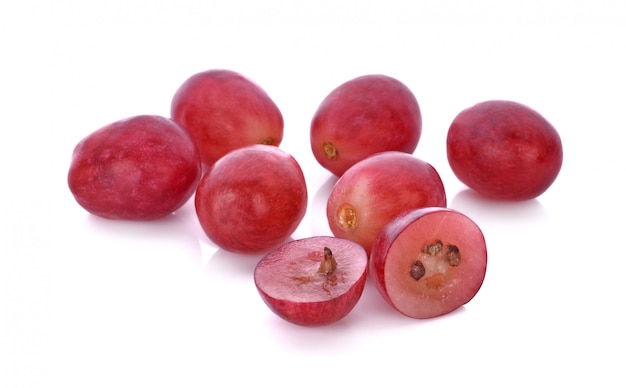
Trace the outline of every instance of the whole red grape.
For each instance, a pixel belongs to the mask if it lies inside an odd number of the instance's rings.
[[[198,73],[186,79],[176,92],[171,103],[171,116],[183,129],[187,130],[199,149],[203,163],[209,166],[230,151],[245,146],[255,144],[280,145],[283,135],[283,117],[278,107],[266,92],[258,85],[243,75],[231,70],[213,69]]]
[[[422,123],[420,107],[413,93],[405,84],[394,78],[384,75],[372,74],[358,77],[339,85],[322,101],[312,119],[310,130],[310,140],[313,153],[320,165],[339,177],[350,167],[359,161],[378,152],[389,151],[400,151],[413,154],[421,135]]]
[[[374,240],[384,225],[401,213],[414,208],[436,206],[445,207],[447,203],[444,186],[438,173],[432,165],[410,154],[398,151],[386,151],[371,156],[357,163],[345,172],[334,185],[327,201],[327,217],[331,231],[337,237],[345,238],[360,243],[368,253]]]
[[[198,219],[204,231],[211,240],[220,247],[228,251],[246,253],[255,253],[271,250],[284,242],[295,230],[304,216],[307,204],[307,190],[304,175],[298,163],[291,155],[275,146],[265,145],[251,145],[232,151],[214,163],[201,179],[196,192],[195,203]]]
[[[452,170],[459,180],[475,191],[491,198],[506,200],[526,200],[534,198],[546,191],[556,179],[560,171],[563,159],[563,151],[560,136],[552,125],[543,117],[531,108],[516,102],[501,100],[492,100],[479,103],[460,112],[453,121],[447,134],[447,156]]]
[[[150,115],[132,117],[114,122],[92,133],[80,141],[74,149],[68,175],[68,185],[77,202],[90,213],[106,218],[115,219],[142,220],[159,218],[169,214],[181,207],[194,193],[202,171],[200,157],[197,149],[187,133],[171,120],[163,117]]]

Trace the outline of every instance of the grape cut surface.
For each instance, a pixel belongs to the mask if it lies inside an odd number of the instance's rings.
[[[485,240],[481,230],[472,220],[460,212],[446,208],[431,208],[410,211],[393,220],[381,232],[373,246],[370,258],[370,272],[375,285],[383,297],[389,304],[402,313],[413,318],[430,318],[446,314],[457,309],[473,299],[481,287],[486,273],[487,259],[487,252]]]
[[[366,279],[368,258],[364,249],[353,241],[326,236],[316,236],[289,242],[266,255],[256,266],[254,274],[255,284],[263,300],[272,311],[289,322],[304,326],[318,326],[333,323],[345,317],[356,305],[362,294]],[[333,265],[324,261],[330,254],[333,258]]]

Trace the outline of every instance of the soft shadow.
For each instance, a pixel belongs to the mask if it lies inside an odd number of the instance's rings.
[[[84,228],[90,232],[107,238],[107,239],[119,241],[121,247],[128,244],[145,246],[147,251],[156,249],[173,247],[173,251],[177,251],[177,256],[185,256],[198,265],[201,260],[201,247],[197,236],[198,228],[189,210],[184,206],[178,211],[162,218],[154,220],[146,221],[112,220],[89,214],[84,218]]]
[[[314,194],[308,210],[310,212],[311,230],[314,235],[328,235],[330,231],[326,214],[326,210],[328,198],[334,186],[339,178],[331,174],[319,187],[317,191]]]
[[[334,186],[337,182],[339,178],[334,175],[329,175],[327,179],[320,185],[314,195],[314,203],[323,204],[325,209],[328,198]]]
[[[488,198],[481,195],[470,189],[464,189],[456,194],[450,203],[449,207],[463,213],[477,221],[498,224],[518,224],[521,222],[527,223],[542,222],[547,218],[546,210],[538,199],[534,199],[523,201],[501,201]]]
[[[300,352],[304,350],[310,353],[319,352],[325,354],[329,352],[342,351],[359,345],[362,340],[362,334],[354,328],[359,324],[351,314],[339,321],[328,325],[313,327],[300,326],[286,321],[275,315],[267,315],[267,319],[272,321],[265,323],[272,329],[267,332],[273,337],[272,339],[280,348],[290,349],[294,352]]]
[[[256,265],[265,254],[266,253],[250,254],[235,253],[222,249],[218,249],[209,259],[204,268],[204,273],[210,276],[217,276],[227,278],[240,278],[244,277],[249,278],[253,276]]]
[[[284,347],[298,351],[305,349],[310,352],[328,353],[335,350],[341,352],[347,348],[362,346],[364,335],[371,335],[371,333],[383,333],[388,330],[395,330],[410,327],[417,327],[432,321],[414,319],[401,314],[387,303],[374,287],[373,283],[368,279],[362,296],[356,306],[346,317],[332,324],[316,327],[309,327],[299,326],[288,322],[274,315],[267,314],[267,325],[274,328],[268,332],[273,336],[274,341]]]

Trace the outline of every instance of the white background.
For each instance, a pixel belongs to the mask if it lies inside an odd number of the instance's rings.
[[[571,386],[624,387],[625,337],[624,171],[626,3],[620,0],[504,1],[363,1],[71,0],[23,0],[0,4],[0,183],[0,387],[184,387],[272,385],[277,387],[361,385],[408,386]],[[262,303],[251,276],[259,256],[241,256],[219,250],[201,232],[191,202],[170,217],[150,223],[108,221],[89,215],[77,205],[67,188],[66,176],[73,147],[80,139],[109,122],[139,114],[167,115],[174,91],[189,75],[211,68],[227,68],[241,72],[259,83],[277,103],[285,118],[285,138],[281,147],[296,156],[305,173],[309,190],[309,211],[293,238],[330,233],[325,218],[325,199],[335,179],[315,162],[308,144],[309,123],[318,103],[338,84],[366,73],[383,73],[400,79],[415,92],[423,113],[423,133],[415,155],[437,167],[446,187],[450,206],[472,217],[482,227],[489,248],[489,265],[483,288],[467,306],[442,318],[421,321],[404,317],[387,306],[370,283],[353,313],[339,323],[323,328],[301,328],[278,319]],[[495,203],[475,197],[453,176],[444,154],[447,126],[459,111],[482,100],[498,98],[526,103],[546,117],[560,132],[564,147],[564,166],[553,187],[535,200],[519,203]]]

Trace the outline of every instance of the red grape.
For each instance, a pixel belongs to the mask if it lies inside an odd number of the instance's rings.
[[[310,140],[313,153],[320,165],[339,177],[351,166],[357,162],[375,153],[392,150],[412,153],[416,149],[421,133],[422,122],[420,108],[414,95],[408,87],[396,79],[383,75],[365,75],[348,81],[334,89],[321,103],[313,117],[310,130]]]
[[[451,168],[459,180],[475,191],[491,198],[506,200],[525,200],[535,198],[547,190],[555,180],[560,171],[563,158],[563,151],[560,136],[552,125],[537,112],[526,106],[515,102],[499,100],[492,100],[477,104],[459,113],[453,121],[449,129],[447,139],[447,155]]]
[[[386,301],[403,314],[415,318],[430,318],[448,313],[466,304],[475,296],[481,287],[486,273],[487,257],[486,243],[481,230],[471,219],[455,210],[435,207],[412,210],[400,215],[385,226],[374,243],[370,257],[370,272],[375,285]]]
[[[159,218],[169,214],[181,207],[194,193],[202,172],[200,157],[197,149],[187,133],[169,119],[158,116],[143,115],[129,118],[112,123],[90,134],[79,142],[74,149],[68,176],[69,187],[77,202],[90,213],[106,218],[115,219],[142,220]]]
[[[327,202],[327,216],[330,228],[335,236],[349,239],[360,244],[369,252],[374,239],[385,224],[401,213],[414,208],[433,206],[445,207],[447,202],[444,186],[435,168],[426,162],[412,155],[397,151],[387,151],[369,157],[354,165],[341,176],[332,189]]]
[[[289,242],[271,252],[259,261],[254,272],[255,284],[263,300],[272,311],[289,322],[305,326],[318,326],[333,323],[347,316],[353,309],[361,297],[366,280],[368,258],[364,249],[359,245],[351,241],[333,237],[317,236]]]
[[[283,117],[275,103],[261,87],[242,75],[233,71],[216,69],[198,73],[188,78],[175,93],[171,105],[171,117],[182,127],[187,130],[198,147],[203,161],[206,165],[210,165],[230,151],[248,145],[257,144],[280,145],[283,135]]]
[[[211,240],[223,249],[234,252],[252,253],[270,250],[284,242],[295,230],[304,216],[307,204],[307,190],[304,175],[297,161],[289,154],[275,146],[263,145],[251,145],[234,150],[217,161],[203,176],[197,189],[195,200],[197,216],[204,231]]]

